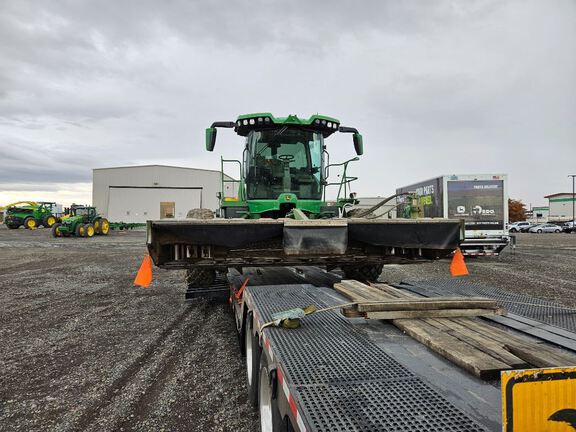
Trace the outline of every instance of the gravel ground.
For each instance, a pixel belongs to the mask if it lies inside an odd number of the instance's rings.
[[[576,307],[576,234],[534,234],[522,233],[516,235],[517,245],[515,251],[508,246],[499,257],[469,257],[465,259],[470,275],[464,277],[480,284],[497,287],[514,292],[526,294],[539,298],[552,301],[572,307]],[[379,279],[391,282],[410,281],[421,281],[429,279],[449,278],[449,260],[439,260],[439,261],[415,265],[399,265],[387,266]]]
[[[257,429],[257,414],[246,402],[245,374],[236,339],[234,321],[227,305],[201,302],[190,305],[183,303],[184,286],[181,272],[155,270],[155,281],[148,290],[132,286],[134,275],[145,252],[143,231],[112,232],[108,237],[53,239],[47,229],[9,231],[3,225],[0,229],[0,390],[0,431],[74,430],[99,431],[249,431]]]
[[[47,229],[8,231],[3,225],[0,229],[0,402],[0,431],[76,430],[99,431],[249,431],[257,429],[257,413],[247,405],[243,363],[238,348],[233,317],[227,305],[198,302],[190,305],[183,302],[184,287],[181,272],[155,270],[155,281],[148,290],[132,286],[132,279],[145,252],[143,231],[112,232],[108,237],[53,239]],[[471,280],[576,306],[576,235],[559,234],[519,235],[515,254],[510,249],[497,258],[467,259]],[[392,282],[448,277],[449,260],[416,265],[388,266],[380,279]]]

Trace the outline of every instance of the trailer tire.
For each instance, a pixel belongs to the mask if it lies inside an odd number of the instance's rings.
[[[380,263],[376,264],[368,264],[349,266],[343,266],[342,269],[344,271],[346,279],[352,279],[362,281],[376,282],[382,272],[383,264]]]
[[[267,359],[264,354],[260,360],[259,375],[258,398],[258,402],[260,418],[260,432],[279,432],[287,430],[285,422],[282,420],[278,406],[277,394],[280,390],[278,387],[278,383],[275,370],[270,371]]]
[[[187,269],[185,280],[188,289],[193,290],[197,288],[205,288],[210,286],[214,283],[216,276],[216,271],[213,269],[199,268],[193,267]]]
[[[258,407],[259,382],[260,365],[262,354],[262,350],[260,346],[258,334],[253,332],[253,317],[248,313],[245,328],[245,340],[246,362],[248,397],[248,401],[253,407]]]

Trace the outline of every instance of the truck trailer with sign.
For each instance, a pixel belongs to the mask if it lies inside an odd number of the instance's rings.
[[[507,177],[503,174],[468,174],[466,175],[445,175],[399,188],[395,191],[399,194],[397,199],[398,209],[398,216],[406,213],[406,195],[401,195],[409,192],[417,194],[423,217],[428,218],[441,218],[465,220],[465,239],[460,246],[465,255],[498,255],[508,244],[510,239],[506,226],[508,219],[508,206]]]

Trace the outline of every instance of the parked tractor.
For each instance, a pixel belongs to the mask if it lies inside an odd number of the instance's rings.
[[[274,266],[322,266],[329,270],[340,266],[347,278],[375,281],[385,263],[418,261],[449,255],[463,239],[463,226],[460,221],[443,219],[412,219],[392,220],[371,218],[369,212],[359,216],[347,211],[357,202],[349,184],[357,178],[347,175],[349,163],[357,161],[356,157],[342,163],[330,164],[325,139],[336,133],[352,133],[355,152],[359,156],[363,154],[363,136],[354,128],[341,126],[337,119],[317,114],[306,119],[292,115],[280,118],[266,112],[240,116],[233,122],[215,122],[206,131],[206,149],[211,152],[215,147],[217,128],[231,128],[241,137],[239,151],[243,151],[243,160],[222,160],[222,185],[218,218],[210,219],[177,219],[148,221],[147,242],[150,255],[157,266],[173,269],[186,269],[188,289],[210,286],[218,272],[225,272],[230,266],[241,271],[243,267]],[[240,179],[227,181],[224,173],[224,163],[233,163],[240,168]],[[339,189],[336,200],[327,199],[326,187],[332,185]],[[336,170],[342,171],[339,180],[332,183],[328,176]]]
[[[56,203],[48,202],[21,201],[7,206],[4,212],[4,222],[9,229],[16,229],[22,226],[28,229],[35,229],[41,226],[50,228],[59,220],[54,214],[56,207]]]
[[[68,237],[72,236],[81,237],[92,237],[95,235],[107,235],[110,229],[110,225],[109,221],[98,214],[95,207],[87,206],[76,206],[71,209],[68,217],[57,223],[52,226],[52,233],[53,237]]]

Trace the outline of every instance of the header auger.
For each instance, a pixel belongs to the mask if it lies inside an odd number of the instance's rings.
[[[434,258],[452,253],[464,236],[460,221],[407,219],[397,220],[348,217],[347,209],[357,202],[349,184],[357,179],[347,174],[349,163],[357,161],[358,156],[339,164],[330,164],[325,140],[335,133],[352,133],[356,155],[361,156],[364,152],[362,135],[354,128],[341,126],[340,120],[316,114],[304,120],[294,115],[278,118],[269,113],[240,115],[235,122],[215,122],[206,131],[206,150],[214,151],[218,128],[231,128],[244,139],[242,160],[222,159],[222,189],[220,193],[220,207],[216,218],[149,221],[147,232],[148,249],[155,264],[162,267],[188,269],[188,288],[205,287],[214,281],[216,272],[232,267],[240,270],[244,267],[318,265],[330,269],[341,267],[348,279],[377,280],[384,263],[409,261]],[[226,180],[224,174],[225,164],[235,164],[240,167],[240,179]],[[337,200],[326,200],[327,186],[338,186]],[[330,183],[330,168],[343,170],[339,182]]]

